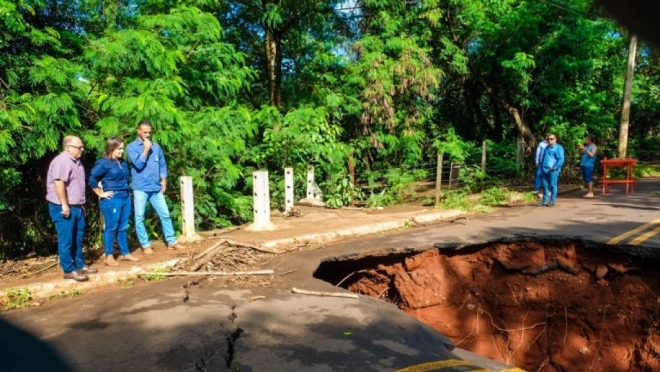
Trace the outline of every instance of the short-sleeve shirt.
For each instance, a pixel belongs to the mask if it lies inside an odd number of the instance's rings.
[[[67,152],[62,152],[52,160],[49,167],[46,182],[46,187],[47,191],[46,198],[49,202],[60,205],[62,205],[55,191],[55,186],[54,181],[59,180],[63,181],[65,186],[68,202],[70,205],[83,204],[86,202],[85,187],[86,182],[85,171],[81,161],[72,157]]]
[[[591,144],[591,145],[586,146],[581,158],[581,162],[580,165],[584,167],[591,167],[593,168],[595,166],[597,154],[592,155],[594,156],[589,156],[588,152],[587,151],[591,152],[596,148],[595,144]]]

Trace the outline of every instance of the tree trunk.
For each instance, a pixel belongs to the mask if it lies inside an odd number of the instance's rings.
[[[521,136],[530,148],[533,148],[535,140],[533,135],[529,127],[522,116],[517,108],[511,105],[499,97],[498,97],[493,88],[488,85],[483,79],[479,79],[486,91],[495,102],[506,110],[513,118]]]
[[[625,158],[627,154],[627,147],[629,127],[630,107],[630,102],[632,87],[633,76],[635,64],[637,41],[637,35],[631,35],[629,43],[629,50],[627,66],[622,103],[621,119],[619,129],[618,158]]]
[[[276,36],[276,31],[265,25],[266,34],[265,37],[265,41],[267,64],[267,72],[270,104],[278,108],[279,110],[281,103],[281,40]]]

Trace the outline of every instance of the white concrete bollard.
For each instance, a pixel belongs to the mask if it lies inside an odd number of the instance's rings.
[[[314,180],[314,166],[308,166],[307,181],[306,197],[298,202],[301,204],[315,206],[325,206],[325,204],[322,200],[320,190],[316,184]]]
[[[249,226],[246,229],[250,231],[266,231],[275,230],[276,226],[270,221],[270,206],[269,183],[268,171],[255,171],[253,174],[253,192],[254,204],[253,208],[254,216],[254,222]]]
[[[189,242],[203,240],[203,238],[195,232],[194,200],[192,176],[181,176],[180,181],[181,207],[182,219],[182,235],[179,240],[183,242]]]
[[[293,168],[285,168],[285,213],[289,212],[293,209],[294,205],[294,177]]]
[[[306,195],[306,199],[314,199],[314,186],[313,188],[314,182],[314,167],[309,165],[307,174]]]

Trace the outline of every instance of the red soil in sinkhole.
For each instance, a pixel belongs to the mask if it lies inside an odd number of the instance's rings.
[[[352,265],[356,272],[344,281],[341,286],[354,292],[372,296],[395,303],[403,310],[451,338],[456,346],[529,371],[660,371],[660,280],[658,259],[642,259],[596,247],[586,247],[583,243],[565,241],[545,242],[524,241],[520,242],[502,242],[456,250],[431,249],[382,264],[378,257],[362,258],[361,267]]]

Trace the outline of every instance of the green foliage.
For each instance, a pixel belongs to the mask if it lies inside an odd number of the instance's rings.
[[[323,196],[325,204],[331,208],[339,208],[345,206],[350,206],[357,202],[359,202],[364,199],[365,195],[363,191],[352,183],[349,176],[344,173],[339,173],[334,175],[320,186],[325,190]]]
[[[653,164],[637,164],[633,169],[633,177],[637,178],[650,177],[655,177],[660,176],[660,166]]]
[[[511,195],[510,191],[500,187],[492,187],[485,190],[480,194],[479,203],[486,206],[498,206],[506,204],[510,201]]]
[[[240,1],[102,2],[76,1],[0,1],[0,254],[6,257],[56,253],[56,237],[43,200],[45,172],[64,135],[79,134],[87,149],[82,161],[88,167],[99,157],[108,136],[120,136],[131,142],[137,122],[146,118],[154,124],[154,139],[165,149],[170,179],[167,198],[178,231],[181,217],[177,176],[192,176],[194,185],[196,229],[204,230],[249,222],[252,217],[251,174],[256,168],[270,171],[275,206],[283,201],[282,167],[293,167],[297,184],[304,184],[307,166],[314,166],[316,177],[335,207],[366,198],[357,186],[345,182],[353,176],[357,185],[369,184],[368,206],[391,205],[411,197],[416,180],[426,179],[439,150],[447,162],[462,163],[460,177],[467,189],[445,194],[444,203],[470,207],[470,192],[521,175],[516,164],[517,141],[524,138],[523,161],[528,164],[536,141],[552,130],[566,149],[567,168],[580,160],[576,145],[588,133],[597,135],[600,158],[616,153],[622,81],[625,72],[627,39],[612,21],[594,15],[592,0],[577,0],[563,7],[547,2],[472,0],[422,0],[416,1],[370,0],[354,3],[355,13],[345,9],[345,2],[312,0],[268,2],[256,7]],[[658,160],[660,125],[660,52],[640,43],[633,95],[629,153],[643,160]],[[90,198],[88,228],[98,231],[99,216],[94,198]],[[480,170],[481,142],[488,143],[487,175]],[[99,245],[99,234],[86,234],[86,249]],[[146,221],[155,238],[159,230],[155,215]],[[498,200],[494,191],[484,191],[488,199]],[[305,189],[296,187],[299,198]]]
[[[327,172],[332,173],[339,170],[341,164],[345,163],[348,149],[345,145],[340,142],[340,137],[343,131],[341,127],[329,121],[328,109],[324,107],[302,107],[283,115],[272,106],[264,106],[255,116],[254,120],[263,130],[263,138],[260,144],[251,155],[253,160],[258,164],[274,166],[280,169],[289,165],[313,165],[320,164]]]
[[[30,291],[26,288],[11,288],[4,292],[5,299],[3,301],[4,309],[5,311],[23,308],[31,306],[30,302],[32,299]]]
[[[380,207],[395,204],[411,198],[415,192],[415,185],[417,181],[428,178],[428,172],[424,169],[391,168],[383,172],[371,172],[368,176],[369,183],[371,191],[367,204],[368,207]]]
[[[444,193],[439,206],[444,209],[459,209],[465,211],[470,211],[482,213],[489,212],[495,207],[507,205],[511,202],[513,193],[508,189],[500,187],[491,187],[478,194],[472,194],[468,188],[456,190],[448,191]],[[528,200],[522,197],[523,201],[527,202]]]

